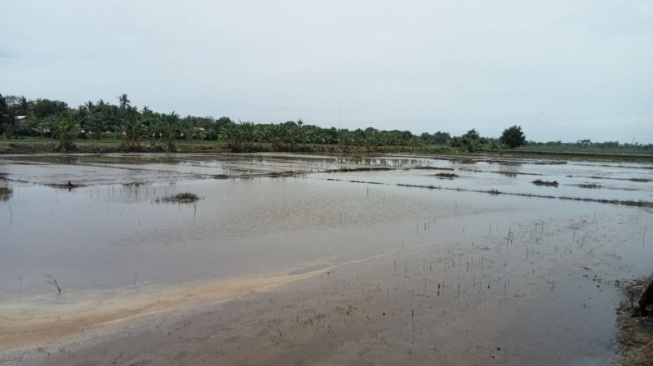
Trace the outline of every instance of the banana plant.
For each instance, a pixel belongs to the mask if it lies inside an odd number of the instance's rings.
[[[71,151],[76,149],[76,146],[73,141],[75,136],[78,131],[78,125],[72,117],[68,115],[65,115],[60,118],[56,125],[55,135],[59,141],[59,149],[63,151]]]

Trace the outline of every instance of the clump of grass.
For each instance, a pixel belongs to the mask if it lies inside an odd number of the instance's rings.
[[[329,173],[350,172],[356,172],[377,171],[386,171],[393,170],[392,168],[386,167],[342,167],[344,168],[334,169],[328,169],[323,172],[325,173]]]
[[[586,184],[579,184],[578,187],[588,189],[600,189],[601,187],[601,185],[596,183],[590,183]]]
[[[624,340],[622,340],[622,345],[626,348],[623,352],[621,365],[626,366],[650,366],[653,359],[653,326],[649,320],[645,326],[639,326],[642,328],[635,331]]]
[[[292,176],[296,174],[296,172],[292,171],[283,171],[281,172],[270,172],[263,175],[264,176],[273,178],[280,177],[287,177]]]
[[[140,181],[132,181],[134,182],[124,183],[123,186],[128,187],[139,187],[147,184],[147,183]]]
[[[497,171],[496,173],[512,177],[519,175],[527,175],[536,176],[540,176],[543,174],[535,173],[520,172],[516,172],[501,170],[503,171]]]
[[[69,181],[66,183],[47,183],[43,185],[54,188],[62,189],[66,189],[70,190],[78,188],[85,187],[85,185],[81,184],[71,183],[73,182]]]
[[[645,201],[639,200],[640,201],[628,200],[618,200],[614,199],[612,200],[575,197],[561,196],[557,199],[574,201],[591,202],[620,205],[632,206],[641,207],[653,207],[653,202],[649,201]]]
[[[558,187],[559,183],[556,181],[547,181],[538,179],[532,182],[532,183],[538,186],[545,186]]]
[[[437,170],[450,171],[454,171],[454,169],[452,168],[444,167],[440,167],[422,166],[416,166],[411,168],[411,169],[418,170]]]
[[[174,195],[164,197],[156,198],[153,202],[160,203],[191,203],[195,202],[199,200],[199,198],[196,194],[188,192],[179,193]]]
[[[462,192],[469,192],[484,193],[494,195],[504,195],[535,198],[550,199],[556,199],[569,201],[590,202],[606,204],[620,205],[642,207],[653,207],[653,201],[615,200],[577,197],[561,196],[547,195],[527,193],[510,192],[500,191],[496,189],[485,190],[475,189],[467,189],[459,187],[446,187],[430,185],[421,185],[401,183],[394,184],[353,180],[331,179],[326,179],[329,181],[360,183],[370,184],[393,185],[400,187],[419,188],[434,190],[442,190]]]
[[[641,312],[635,302],[638,294],[648,283],[649,279],[639,279],[634,285],[630,287],[629,294],[630,299],[623,302],[618,317],[618,322],[620,331],[618,339],[620,348],[621,357],[620,364],[624,366],[639,366],[650,365],[653,358],[653,316],[633,317]]]
[[[537,165],[564,165],[568,163],[567,161],[561,160],[549,160],[547,161],[536,161],[532,162],[532,164]]]
[[[434,175],[435,177],[443,179],[452,179],[458,177],[458,175],[454,173],[438,173]]]

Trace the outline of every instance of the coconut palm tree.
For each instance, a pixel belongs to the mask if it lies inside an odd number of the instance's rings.
[[[31,106],[31,102],[28,101],[25,96],[20,96],[18,99],[18,103],[16,111],[16,115],[27,116],[29,112],[29,110]]]
[[[120,107],[122,109],[124,109],[130,106],[130,101],[127,94],[122,94],[117,97],[119,101]]]

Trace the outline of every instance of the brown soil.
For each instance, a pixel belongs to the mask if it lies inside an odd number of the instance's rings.
[[[255,290],[259,291],[268,290],[295,281],[315,275],[315,271],[302,274],[232,280],[216,281],[197,285],[190,288],[169,289],[160,291],[133,294],[116,301],[109,300],[84,302],[73,305],[54,305],[48,309],[32,309],[19,305],[12,309],[5,307],[0,322],[0,351],[30,346],[47,342],[55,342],[62,337],[91,331],[113,323],[119,323],[146,315],[161,314],[189,303],[196,306],[209,298],[215,304]]]
[[[639,297],[651,280],[647,278],[636,281],[625,288],[625,292],[627,299],[622,303],[618,313],[617,322],[619,326],[619,341],[621,356],[621,365],[626,366],[648,366],[653,364],[653,315],[641,316],[641,309],[637,306],[637,301]]]
[[[453,263],[449,260],[438,263],[423,263],[424,251],[421,247],[394,251],[365,260],[299,274],[232,284],[223,283],[162,295],[159,299],[149,296],[106,306],[54,310],[44,314],[32,314],[36,320],[16,322],[9,327],[3,322],[0,344],[13,350],[3,356],[8,365],[50,365],[55,364],[78,365],[111,364],[120,365],[173,364],[196,365],[358,365],[362,364],[413,365],[431,364],[446,365],[483,365],[493,363],[524,364],[510,352],[516,350],[503,335],[514,325],[488,320],[485,309],[490,308],[514,312],[513,305],[526,306],[520,298],[506,306],[504,297],[484,297],[485,285],[472,290],[483,301],[457,305],[462,291],[441,277]],[[116,314],[122,319],[118,322],[111,321]],[[15,316],[25,316],[17,308]],[[227,296],[237,297],[225,302]]]

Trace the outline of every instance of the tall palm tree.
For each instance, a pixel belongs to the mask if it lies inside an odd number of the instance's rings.
[[[30,108],[31,103],[27,100],[25,96],[20,96],[18,100],[18,104],[17,115],[27,116]]]
[[[126,107],[130,106],[130,101],[127,94],[122,94],[117,97],[119,101],[120,107],[121,109],[125,109]]]

